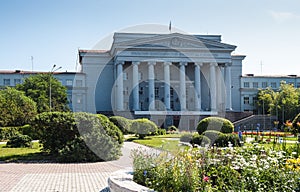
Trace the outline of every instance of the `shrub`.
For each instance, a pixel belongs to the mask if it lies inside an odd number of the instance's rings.
[[[203,119],[198,123],[197,128],[197,130],[199,134],[200,135],[207,130],[215,130],[219,131],[223,133],[232,133],[234,129],[234,125],[228,120],[223,118],[217,117],[208,117]]]
[[[206,136],[204,135],[200,135],[197,133],[193,135],[191,141],[189,142],[193,145],[198,144],[196,145],[203,146],[210,145],[211,143],[210,139]]]
[[[177,132],[178,130],[178,128],[176,126],[172,125],[173,126],[169,126],[167,129],[168,132]]]
[[[158,135],[166,135],[166,130],[161,128],[159,128],[156,133]]]
[[[104,115],[100,114],[97,114],[97,116],[101,119],[100,124],[101,122],[102,127],[106,132],[107,134],[117,141],[118,141],[119,144],[122,144],[124,141],[124,137],[122,131],[113,123],[109,120],[109,118]]]
[[[106,160],[113,160],[118,158],[121,154],[121,149],[123,141],[123,136],[121,131],[105,116],[85,113],[57,112],[47,112],[37,115],[32,123],[32,127],[41,132],[40,141],[43,145],[43,150],[58,157],[58,160],[69,162],[91,161]]]
[[[30,137],[27,135],[16,135],[12,137],[11,137],[7,143],[6,146],[9,147],[13,148],[26,147],[30,147],[31,145],[31,141],[32,141],[31,137]]]
[[[48,151],[53,154],[58,154],[59,150],[60,150],[70,142],[76,138],[76,135],[80,135],[77,129],[76,130],[76,126],[73,114],[68,112],[43,112],[45,113],[38,114],[34,119],[32,122],[31,126],[37,130],[41,133],[40,137],[40,141],[43,145],[43,149],[44,151]]]
[[[192,133],[185,133],[180,137],[180,141],[183,142],[191,142],[193,135]]]
[[[10,138],[19,134],[21,134],[21,132],[20,127],[1,127],[0,130],[0,140],[9,140]]]
[[[292,124],[293,128],[292,129],[292,133],[295,135],[300,132],[300,113],[293,119]]]
[[[205,131],[202,135],[203,135],[209,138],[211,142],[211,145],[213,145],[218,138],[223,135],[225,135],[219,131],[213,130],[209,130]]]
[[[222,134],[215,140],[214,144],[216,144],[216,146],[221,147],[228,147],[229,143],[230,142],[234,148],[236,146],[241,146],[241,145],[238,135],[234,134]]]
[[[132,121],[131,130],[141,139],[142,139],[146,136],[152,134],[150,133],[155,133],[157,131],[157,127],[155,123],[145,118],[141,118],[143,119],[136,119]]]
[[[121,130],[123,134],[127,134],[131,133],[130,129],[131,125],[131,122],[132,120],[119,116],[113,116],[108,119],[113,123]]]

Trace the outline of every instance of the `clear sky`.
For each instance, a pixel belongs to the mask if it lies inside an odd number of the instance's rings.
[[[300,75],[300,0],[294,0],[185,0],[113,0],[109,1],[93,0],[82,1],[78,0],[2,0],[0,6],[0,52],[1,56],[0,69],[5,70],[32,70],[31,56],[33,56],[33,69],[39,71],[50,71],[53,65],[62,66],[62,70],[74,71],[75,69],[78,49],[91,49],[102,39],[111,33],[131,26],[150,23],[168,26],[171,19],[173,26],[186,32],[194,34],[221,34],[223,42],[239,46],[234,53],[247,55],[244,61],[243,73],[266,74],[295,74]]]

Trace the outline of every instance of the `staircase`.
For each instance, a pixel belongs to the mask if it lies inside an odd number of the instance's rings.
[[[257,130],[257,127],[259,127],[259,130],[262,131],[267,131],[274,128],[274,121],[276,120],[276,116],[264,115],[252,115],[250,116],[237,121],[233,122],[235,129],[234,131],[238,131],[239,127],[241,129],[239,130],[246,131]]]

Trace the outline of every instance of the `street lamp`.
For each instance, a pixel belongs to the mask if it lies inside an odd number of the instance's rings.
[[[51,87],[51,78],[53,73],[58,70],[62,68],[63,67],[54,68],[57,66],[54,64],[50,72],[49,77],[49,108],[51,113],[52,103],[52,98],[51,100],[52,95],[51,90],[52,92]]]

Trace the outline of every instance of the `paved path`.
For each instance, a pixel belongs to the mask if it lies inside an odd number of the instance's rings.
[[[123,156],[118,160],[109,162],[87,163],[70,164],[48,163],[0,163],[0,192],[67,192],[102,192],[107,191],[107,179],[112,172],[132,166],[132,160],[130,157],[130,150],[141,147],[148,150],[150,149],[138,144],[130,142],[125,142],[122,150]]]

